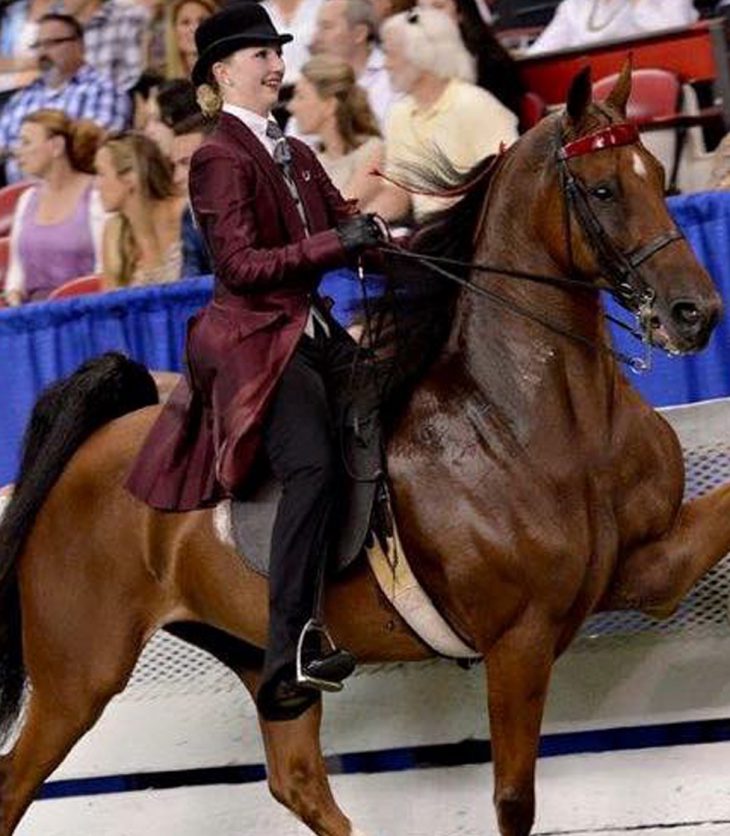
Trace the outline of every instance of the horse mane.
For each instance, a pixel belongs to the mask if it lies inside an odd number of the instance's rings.
[[[378,301],[369,303],[369,310],[359,310],[376,323],[370,335],[364,334],[365,345],[373,350],[380,366],[381,405],[386,422],[397,414],[419,380],[442,352],[451,330],[460,286],[418,260],[389,253],[385,258],[385,293]],[[455,167],[442,152],[435,148],[429,155],[428,164],[400,166],[395,181],[408,191],[432,196],[459,197],[458,202],[430,215],[416,228],[407,247],[408,253],[456,259],[468,263],[473,259],[477,229],[489,188],[502,156],[489,156],[467,171]],[[468,277],[469,268],[449,265],[445,270],[461,278]]]

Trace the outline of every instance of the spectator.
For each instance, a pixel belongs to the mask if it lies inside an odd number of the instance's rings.
[[[148,21],[145,37],[144,68],[143,73],[150,72],[164,76],[166,63],[165,44],[166,10],[166,0],[127,0],[145,9]]]
[[[364,92],[356,83],[353,68],[342,59],[327,55],[317,55],[303,66],[290,107],[299,127],[304,133],[317,136],[320,143],[319,159],[332,181],[344,197],[358,199],[363,207],[379,189],[379,182],[370,172],[382,163],[383,147],[378,126]]]
[[[156,141],[165,155],[170,156],[174,135],[175,124],[183,118],[195,113],[200,113],[194,86],[190,80],[178,78],[165,81],[150,96],[147,109],[147,118],[142,128],[144,133]]]
[[[411,9],[415,4],[415,0],[368,0],[372,8],[376,23],[377,31],[387,18],[394,15]]]
[[[204,275],[212,273],[212,266],[201,234],[195,222],[189,198],[189,177],[192,155],[212,129],[215,123],[206,117],[199,111],[177,122],[171,149],[171,159],[174,169],[174,181],[179,194],[185,195],[186,203],[182,218],[181,226],[183,261],[181,274],[182,278]]]
[[[135,85],[145,69],[149,45],[150,9],[145,5],[124,0],[58,0],[55,11],[76,17],[83,28],[87,62],[100,73],[109,77],[118,89],[128,91]]]
[[[467,171],[488,155],[498,152],[502,144],[509,145],[517,138],[517,118],[490,93],[470,83],[474,76],[473,62],[462,42],[456,24],[444,13],[432,9],[414,10],[388,18],[381,30],[388,69],[394,89],[407,94],[405,98],[393,105],[387,123],[385,135],[386,173],[396,180],[410,169],[428,167],[430,161],[438,169],[438,154],[443,155],[452,167]],[[384,182],[379,193],[368,209],[394,221],[406,219],[410,209],[418,222],[428,213],[449,205],[444,199],[422,194],[412,194],[390,182]]]
[[[77,20],[66,15],[51,13],[42,17],[39,22],[37,40],[34,45],[41,70],[40,77],[24,88],[16,92],[7,102],[0,115],[0,152],[7,157],[16,145],[22,123],[29,114],[37,110],[49,108],[62,110],[72,119],[88,119],[109,130],[120,130],[128,125],[131,109],[129,97],[85,62],[83,31]],[[20,179],[20,173],[16,164],[11,159],[6,166],[6,178],[11,182]]]
[[[12,306],[43,299],[53,290],[71,279],[99,271],[101,264],[101,242],[105,216],[98,193],[94,188],[94,156],[103,137],[103,131],[92,122],[72,120],[60,110],[39,110],[25,118],[21,127],[17,158],[24,173],[41,181],[21,194],[14,216],[11,234],[10,258],[5,291],[6,301]]]
[[[320,9],[314,38],[311,45],[311,53],[333,55],[347,61],[353,68],[359,85],[367,94],[372,109],[380,125],[384,125],[385,119],[394,97],[381,49],[376,44],[376,19],[370,0],[325,0]]]
[[[194,34],[199,24],[217,10],[217,4],[212,0],[176,0],[166,9],[165,28],[165,75],[168,80],[180,78],[189,79],[192,68],[197,58],[197,51]]]
[[[490,92],[515,114],[520,115],[522,99],[526,91],[516,63],[494,34],[491,28],[483,18],[476,0],[418,0],[418,6],[422,8],[433,8],[445,12],[457,23],[464,43],[474,59],[475,63],[477,85]]]
[[[0,25],[0,93],[24,87],[38,76],[38,68],[36,58],[31,46],[37,36],[37,20],[50,9],[53,0],[17,0],[4,8]]]
[[[285,85],[290,86],[298,79],[301,67],[309,57],[309,46],[314,35],[318,13],[323,0],[263,0],[260,4],[266,11],[277,30],[287,32],[293,36],[293,40],[283,45],[283,57],[285,65]],[[288,93],[284,89],[283,96]]]
[[[103,272],[109,288],[164,283],[179,279],[182,265],[181,221],[186,199],[176,193],[172,165],[153,140],[142,134],[132,131],[108,137],[96,153],[97,181],[105,211],[117,213],[105,225],[103,243]]]
[[[146,70],[129,93],[133,103],[132,107],[133,111],[131,127],[136,130],[143,130],[148,121],[157,111],[157,103],[156,99],[159,86],[165,81],[164,76],[152,70]]]
[[[689,26],[697,20],[698,14],[691,0],[590,0],[562,0],[552,20],[528,51],[533,53],[563,50],[609,40],[622,40],[640,36],[652,31]]]

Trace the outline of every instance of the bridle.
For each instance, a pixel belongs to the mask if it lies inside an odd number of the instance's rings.
[[[655,293],[644,280],[638,268],[670,244],[684,238],[676,228],[662,233],[646,244],[629,253],[625,253],[617,247],[602,225],[591,204],[589,194],[583,183],[573,173],[569,165],[569,160],[606,149],[639,143],[640,139],[637,127],[630,123],[613,124],[561,146],[558,151],[557,156],[565,208],[566,247],[569,254],[569,264],[573,267],[571,219],[574,214],[584,235],[590,244],[604,275],[611,280],[610,291],[629,312],[637,314],[646,306],[653,304]]]
[[[484,297],[544,326],[549,330],[609,354],[639,374],[649,369],[651,345],[648,328],[651,320],[655,293],[644,279],[638,268],[672,243],[683,239],[681,232],[675,228],[665,231],[634,251],[625,253],[614,243],[593,208],[588,190],[571,169],[569,160],[608,149],[635,144],[640,141],[638,129],[631,123],[624,122],[609,125],[565,144],[558,135],[556,155],[564,204],[566,249],[571,273],[575,273],[572,240],[572,219],[574,215],[609,284],[604,287],[578,279],[543,275],[496,267],[488,264],[427,255],[409,251],[391,242],[380,247],[382,252],[417,261],[447,279],[455,282],[473,293]],[[642,341],[645,347],[645,356],[641,358],[627,355],[605,344],[568,330],[487,288],[450,271],[446,267],[505,276],[510,278],[587,292],[607,291],[627,310],[636,317],[636,326],[632,327],[608,314],[604,316]],[[493,165],[501,166],[509,151],[498,156]],[[495,175],[494,169],[488,167],[481,176]]]

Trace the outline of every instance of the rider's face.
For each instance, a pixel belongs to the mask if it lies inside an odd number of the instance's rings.
[[[281,47],[277,45],[263,45],[240,49],[224,60],[216,63],[213,67],[213,72],[220,88],[221,94],[225,102],[248,109],[263,116],[267,116],[278,100],[279,92],[283,79],[285,66],[281,54]]]

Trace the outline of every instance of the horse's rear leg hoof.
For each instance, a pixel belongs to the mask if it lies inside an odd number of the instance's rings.
[[[534,822],[534,797],[526,797],[513,790],[506,790],[495,798],[495,803],[501,836],[529,836]]]

